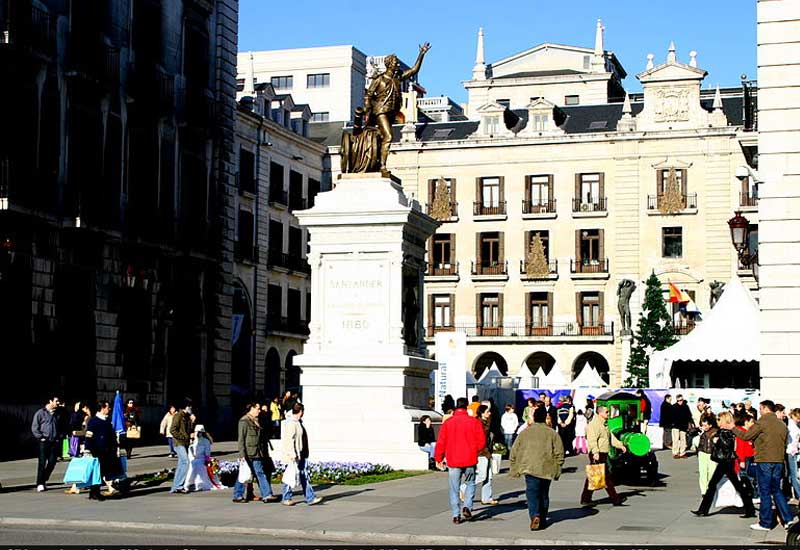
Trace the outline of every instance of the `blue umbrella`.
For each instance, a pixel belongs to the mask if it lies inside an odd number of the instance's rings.
[[[126,428],[123,405],[123,401],[119,391],[116,391],[112,412],[112,424],[117,434],[121,434],[126,433]]]

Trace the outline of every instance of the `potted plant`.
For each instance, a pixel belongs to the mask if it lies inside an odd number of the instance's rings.
[[[493,474],[499,474],[500,463],[504,456],[507,456],[508,452],[508,448],[505,444],[500,442],[497,442],[492,445],[492,468]]]

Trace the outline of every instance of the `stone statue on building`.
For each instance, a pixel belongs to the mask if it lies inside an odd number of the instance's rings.
[[[364,106],[356,109],[354,115],[354,125],[352,134],[344,133],[342,137],[341,152],[341,173],[375,172],[379,170],[384,177],[388,177],[387,160],[392,138],[392,126],[401,110],[402,104],[402,83],[419,72],[424,57],[431,44],[425,43],[419,47],[419,54],[414,66],[400,73],[400,60],[392,53],[385,58],[385,71],[373,79],[365,94]]]
[[[630,299],[636,288],[635,282],[629,279],[624,279],[619,282],[617,291],[618,299],[618,309],[620,316],[620,320],[622,325],[621,334],[625,335],[631,333],[631,322]]]
[[[721,296],[724,291],[725,283],[716,280],[709,283],[711,291],[710,296],[710,307],[713,308],[719,300]]]

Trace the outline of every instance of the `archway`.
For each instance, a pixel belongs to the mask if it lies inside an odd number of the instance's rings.
[[[472,368],[472,372],[476,379],[479,379],[481,375],[495,363],[499,371],[505,376],[508,374],[508,366],[506,361],[499,353],[493,352],[487,352],[476,358]]]
[[[294,350],[290,350],[286,356],[285,365],[285,370],[286,374],[285,378],[286,382],[285,387],[286,390],[297,391],[299,395],[302,395],[302,389],[300,382],[301,369],[293,364],[293,359],[297,354]]]
[[[276,348],[272,347],[268,351],[265,358],[265,395],[270,399],[281,395],[281,361],[279,353]]]
[[[599,353],[591,351],[587,351],[579,355],[574,362],[572,366],[571,376],[573,381],[578,376],[586,364],[587,363],[593,367],[604,381],[608,384],[610,383],[609,365],[606,359]]]
[[[545,375],[549,374],[556,362],[555,358],[545,352],[540,351],[538,352],[534,352],[525,359],[525,364],[531,374],[536,374],[541,368]]]

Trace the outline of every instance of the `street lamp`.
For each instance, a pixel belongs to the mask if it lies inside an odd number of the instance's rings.
[[[754,277],[758,282],[758,252],[751,253],[748,246],[749,242],[750,228],[749,220],[742,215],[741,211],[735,211],[735,216],[728,221],[733,245],[737,253],[740,262],[743,266],[752,268]]]

